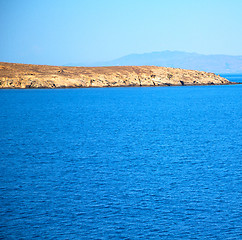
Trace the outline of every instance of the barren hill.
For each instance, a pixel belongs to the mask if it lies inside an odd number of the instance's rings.
[[[62,67],[58,66],[36,65],[22,64],[8,63],[0,62],[0,88],[58,88],[93,87],[115,87],[138,86],[166,86],[199,85],[214,85],[233,84],[226,79],[212,73],[190,70],[185,70],[177,68],[171,68],[151,66],[126,66],[104,67]]]
[[[150,65],[169,67],[187,69],[195,69],[201,71],[213,72],[218,73],[242,73],[242,56],[220,55],[207,55],[177,51],[163,51],[161,52],[155,52],[139,54],[132,54],[110,61],[97,63],[93,63],[92,66],[130,66],[134,65],[137,66]],[[78,66],[83,66],[82,64]]]

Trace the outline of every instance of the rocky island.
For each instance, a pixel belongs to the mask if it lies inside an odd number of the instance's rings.
[[[140,86],[173,86],[196,85],[218,85],[235,84],[216,74],[201,71],[191,70],[187,70],[176,68],[159,67],[155,66],[124,66],[102,67],[64,67],[60,66],[38,65],[23,64],[0,62],[0,88],[77,88],[86,87],[117,87]]]

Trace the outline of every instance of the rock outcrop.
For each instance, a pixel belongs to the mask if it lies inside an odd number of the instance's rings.
[[[69,88],[92,87],[115,87],[138,86],[173,86],[196,85],[217,85],[234,84],[226,79],[212,73],[192,70],[186,70],[175,68],[171,68],[152,66],[126,66],[104,67],[62,67],[58,66],[36,65],[9,63],[0,62],[0,88]]]

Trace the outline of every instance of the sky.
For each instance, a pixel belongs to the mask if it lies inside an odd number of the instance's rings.
[[[129,54],[153,52],[169,50],[176,51],[194,52],[204,54],[215,54],[242,55],[242,0],[115,0],[17,0],[0,0],[0,61],[22,63],[37,64],[60,65],[95,62],[112,60]]]

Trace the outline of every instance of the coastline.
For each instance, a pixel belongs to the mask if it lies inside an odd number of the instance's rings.
[[[223,85],[229,85],[240,84],[242,83],[228,81],[227,79],[216,74],[202,71],[179,69],[181,68],[174,68],[151,66],[121,66],[99,67],[65,67],[59,66],[39,65],[8,63],[1,62],[0,65],[0,89],[51,89],[55,88],[59,89],[72,88],[100,88],[123,87],[156,87],[179,86],[200,86]]]
[[[89,86],[87,87],[83,86],[75,87],[77,86],[70,87],[72,86],[64,87],[48,87],[28,88],[14,87],[16,88],[9,87],[1,88],[0,86],[0,91],[3,90],[23,90],[46,89],[86,89],[96,89],[115,88],[155,88],[162,87],[160,88],[171,87],[185,87],[204,86],[222,86],[237,85],[241,85],[242,83],[242,82],[228,82],[230,83],[220,84],[199,84],[181,85],[169,85],[171,86],[165,85],[159,85],[155,86],[149,85],[135,86],[137,85],[131,86],[124,85],[120,86],[106,86],[102,87],[94,86]]]

